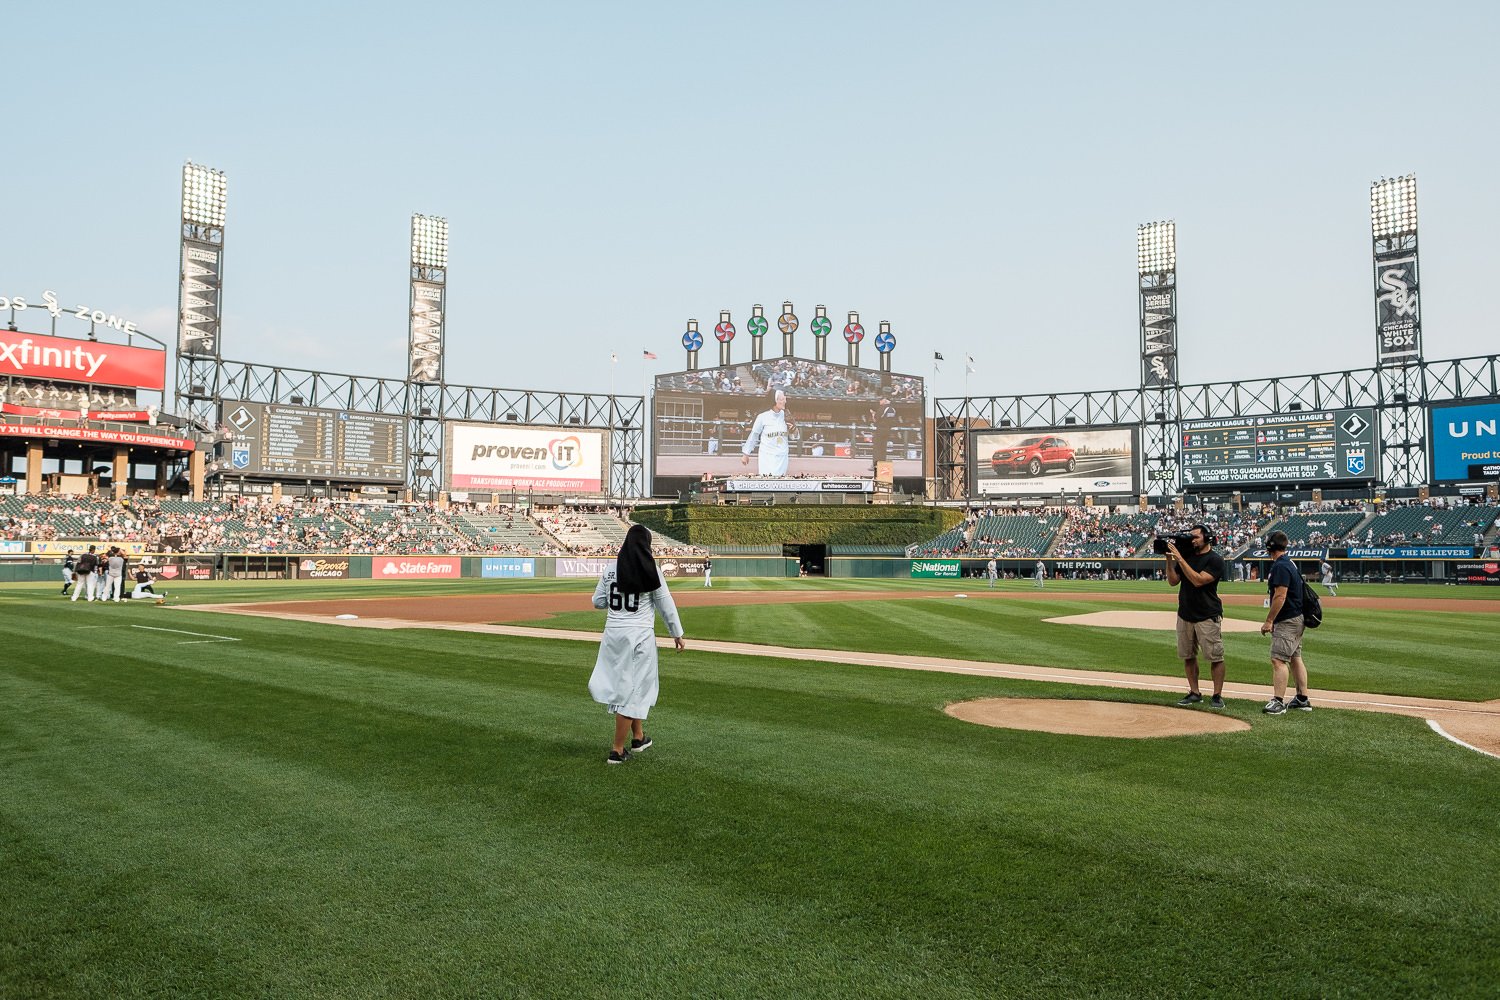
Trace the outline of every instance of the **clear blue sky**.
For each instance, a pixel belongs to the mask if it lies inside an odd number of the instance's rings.
[[[1139,380],[1133,243],[1137,223],[1171,218],[1179,225],[1181,376],[1189,382],[1365,367],[1374,363],[1367,185],[1381,175],[1418,174],[1426,357],[1461,357],[1500,350],[1492,299],[1500,255],[1494,111],[1500,92],[1500,6],[1488,3],[1105,4],[765,3],[748,4],[81,4],[27,5],[7,12],[0,295],[58,296],[134,318],[165,340],[174,333],[180,167],[187,158],[227,171],[229,188],[223,345],[226,358],[401,378],[406,346],[408,219],[412,211],[448,216],[451,229],[447,373],[454,383],[605,392],[615,351],[618,390],[640,392],[643,348],[660,354],[654,372],[683,367],[679,337],[689,316],[708,326],[728,307],[741,329],[735,358],[749,358],[749,306],[793,300],[804,322],[798,352],[810,357],[813,304],[894,324],[897,369],[931,376],[933,350],[948,358],[930,393],[961,395],[964,354],[976,357],[975,395],[1129,387]]]

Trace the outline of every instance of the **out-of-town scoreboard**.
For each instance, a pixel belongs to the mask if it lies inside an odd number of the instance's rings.
[[[229,474],[325,480],[400,483],[406,479],[406,418],[376,413],[229,400],[223,403],[222,420],[235,434],[229,445]]]
[[[1378,479],[1378,448],[1373,408],[1351,408],[1186,421],[1182,422],[1181,463],[1183,485],[1188,490],[1243,484],[1364,482]]]

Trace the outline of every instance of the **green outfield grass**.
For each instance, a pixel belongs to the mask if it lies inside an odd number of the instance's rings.
[[[1135,741],[1064,737],[968,726],[940,713],[949,701],[996,694],[1159,701],[1145,693],[685,652],[663,658],[663,699],[648,724],[658,746],[622,768],[603,765],[609,719],[586,696],[591,644],[419,630],[384,632],[137,606],[71,606],[36,585],[0,589],[0,754],[6,773],[0,805],[0,996],[779,996],[924,997],[1201,995],[1490,996],[1500,971],[1500,763],[1435,738],[1419,720],[1331,710],[1267,720],[1248,702],[1228,709],[1253,727],[1240,735]],[[1039,603],[969,601],[816,606],[834,613],[877,608],[891,637],[945,629],[962,649],[1014,633],[1039,654],[1057,627],[1038,623]],[[376,594],[588,589],[582,580],[446,584],[200,584],[181,587],[184,600],[233,601]],[[781,608],[692,610],[689,634],[733,633]],[[1413,644],[1418,687],[1444,675],[1441,642]],[[1373,657],[1401,628],[1363,641]],[[1088,652],[1057,638],[1055,658]],[[849,588],[890,589],[892,581],[850,581]],[[157,627],[233,638],[212,643]]]

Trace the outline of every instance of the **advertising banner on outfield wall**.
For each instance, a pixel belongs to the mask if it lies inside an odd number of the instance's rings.
[[[350,558],[341,556],[339,557],[310,557],[298,560],[296,564],[296,576],[300,579],[348,579],[350,575]]]
[[[372,579],[459,579],[461,559],[455,556],[414,556],[382,557],[378,556],[372,558]]]
[[[704,562],[700,559],[686,559],[675,557],[658,560],[658,566],[661,576],[668,579],[684,577],[702,577],[704,573]]]
[[[940,560],[912,559],[909,575],[913,578],[946,578],[957,579],[961,577],[961,561],[956,559],[950,560]]]
[[[536,492],[571,494],[601,494],[606,489],[607,441],[605,432],[581,429],[450,422],[446,425],[444,466],[446,486],[449,491]]]
[[[616,560],[612,558],[557,558],[555,576],[570,578],[599,578],[608,570],[613,568]]]
[[[27,548],[27,542],[19,540],[0,540],[0,554],[21,554],[26,552]]]
[[[1484,562],[1458,563],[1453,566],[1455,581],[1461,584],[1500,585],[1500,561],[1487,561]]]
[[[481,572],[482,578],[535,578],[535,558],[507,557],[487,557],[482,560]]]
[[[1473,558],[1476,550],[1470,546],[1395,546],[1393,547],[1350,547],[1347,551],[1347,558],[1356,559],[1436,559]]]
[[[147,550],[147,542],[120,542],[112,541],[102,542],[96,539],[70,539],[38,541],[29,542],[32,554],[47,555],[63,555],[72,550],[77,554],[85,553],[90,545],[95,546],[97,551],[103,552],[112,546],[120,547],[127,556],[139,556]]]

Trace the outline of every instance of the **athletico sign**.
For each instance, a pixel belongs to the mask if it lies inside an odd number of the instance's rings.
[[[457,579],[460,575],[460,557],[375,557],[372,561],[372,577],[376,579]]]
[[[603,492],[604,433],[577,429],[520,427],[450,423],[446,435],[448,483],[450,491],[532,490],[545,492],[597,494]]]
[[[0,330],[0,375],[31,378],[50,381],[118,386],[161,391],[165,384],[165,352],[96,342]]]

